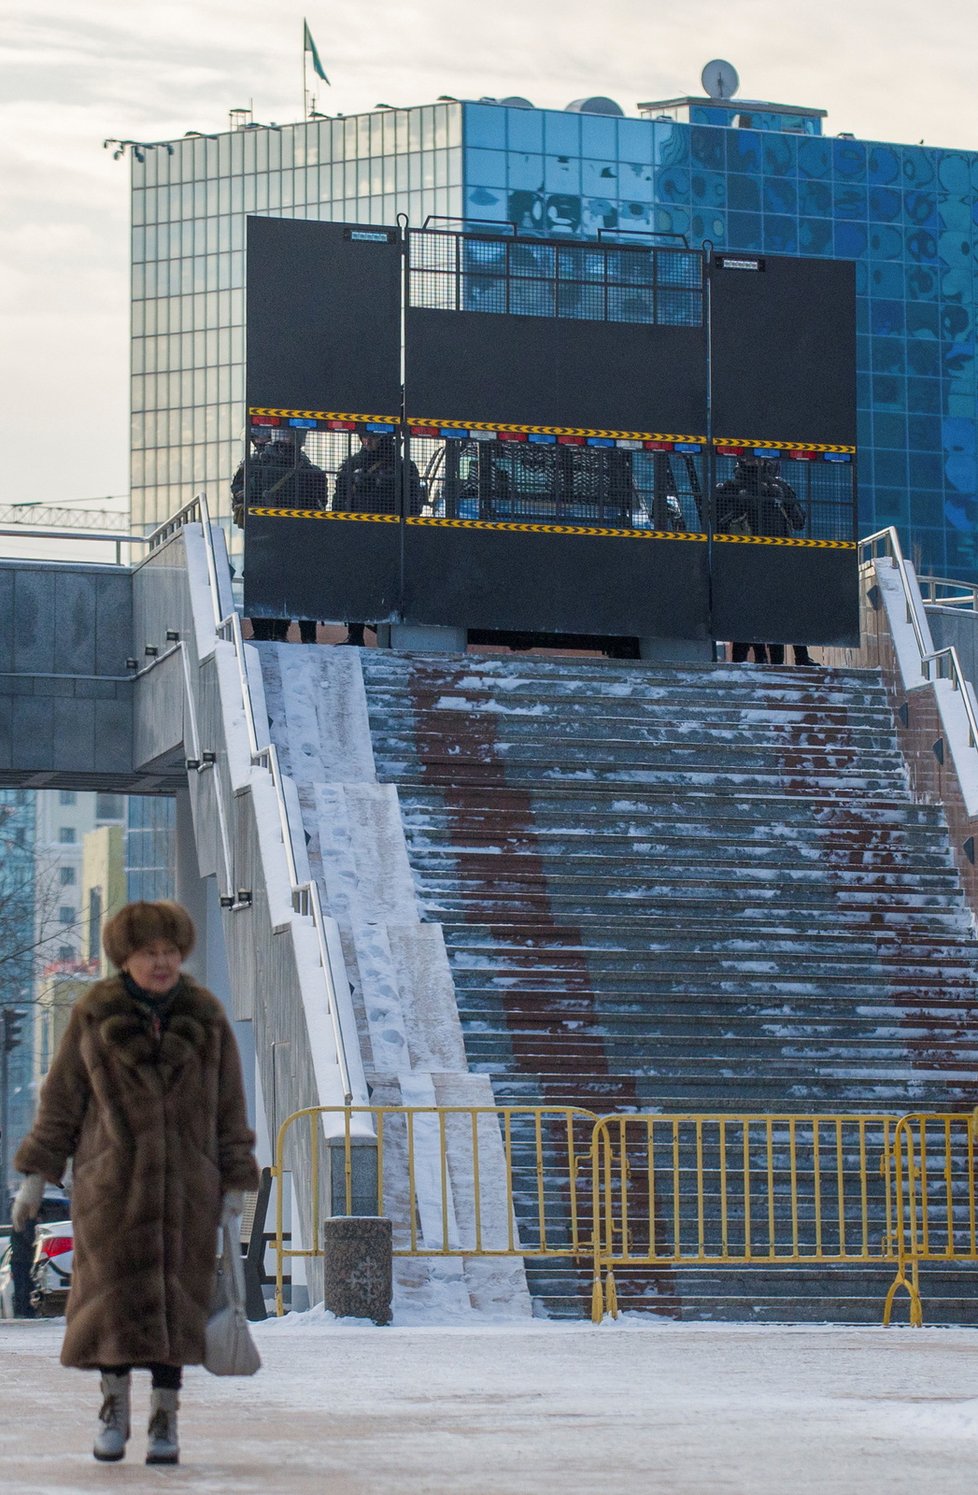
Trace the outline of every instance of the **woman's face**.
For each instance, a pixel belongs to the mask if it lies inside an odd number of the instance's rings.
[[[169,940],[161,939],[152,942],[132,953],[123,967],[139,987],[155,994],[162,994],[170,990],[176,983],[179,975],[182,958],[179,948]]]

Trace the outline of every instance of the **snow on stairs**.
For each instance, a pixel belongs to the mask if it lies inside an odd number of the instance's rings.
[[[421,922],[394,787],[376,783],[358,651],[261,643],[258,647],[270,734],[277,747],[288,791],[299,803],[311,875],[318,881],[324,912],[337,921],[371,1102],[378,1106],[493,1106],[489,1077],[471,1071],[466,1058],[452,981],[440,926]],[[423,1311],[434,1288],[442,1305],[492,1311],[494,1316],[528,1317],[532,1308],[520,1259],[397,1257],[394,1265],[398,1306]],[[419,1125],[415,1137],[415,1197],[409,1198],[404,1134],[393,1124],[385,1141],[385,1198],[398,1222],[410,1220],[416,1211],[427,1239],[441,1240],[442,1213],[437,1132]],[[467,1146],[448,1128],[449,1206],[462,1232],[472,1207]],[[506,1238],[510,1217],[489,1202],[506,1198],[502,1185],[487,1197],[481,1223],[487,1239]],[[481,1161],[487,1178],[505,1174],[500,1136],[482,1137]]]
[[[596,1111],[846,1111],[969,1108],[978,1053],[975,937],[953,864],[942,810],[913,803],[881,682],[875,673],[746,666],[664,666],[510,656],[410,656],[367,650],[361,654],[377,778],[396,786],[422,916],[443,926],[470,1069],[490,1078],[497,1103],[577,1105]],[[760,1270],[634,1274],[622,1301],[679,1316],[877,1320],[889,1273]],[[528,1271],[532,1287],[549,1312],[581,1312],[589,1285],[581,1274],[546,1265]],[[968,1287],[961,1272],[928,1289],[928,1317],[961,1319]]]

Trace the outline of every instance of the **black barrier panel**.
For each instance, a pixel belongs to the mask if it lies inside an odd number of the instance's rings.
[[[851,262],[720,253],[710,265],[710,313],[712,368],[713,430],[717,438],[856,445],[855,338],[855,267]]]
[[[249,515],[243,611],[253,618],[303,618],[327,621],[383,621],[398,618],[401,595],[401,523],[380,515],[359,517],[344,513],[316,518],[289,514],[263,514],[260,510]]]
[[[400,411],[400,342],[401,248],[395,228],[249,217],[247,221],[247,406],[333,412],[357,411],[396,417]]]
[[[556,533],[542,525],[537,528],[479,528],[461,521],[419,519],[406,524],[404,619],[423,624],[550,634],[586,633],[608,636],[707,638],[708,610],[707,540],[658,539],[617,534]]]
[[[409,242],[405,401],[409,417],[420,421],[459,418],[477,422],[655,434],[703,435],[706,416],[703,256],[696,252],[638,247],[560,245],[436,232],[411,232]]]
[[[472,422],[674,435],[702,435],[705,429],[704,341],[702,331],[671,327],[655,328],[408,309],[405,400],[411,420],[467,419]]]
[[[350,423],[355,429],[341,430],[291,425],[289,418],[256,417],[250,426],[251,451],[233,484],[238,490],[235,512],[245,525],[244,607],[252,618],[387,619],[400,600],[400,515],[404,503],[410,513],[419,511],[421,498],[416,466],[401,462],[399,432],[369,429],[365,423]]]
[[[804,545],[737,537],[717,537],[712,548],[712,637],[729,640],[846,647],[859,639],[857,551],[855,545]]]

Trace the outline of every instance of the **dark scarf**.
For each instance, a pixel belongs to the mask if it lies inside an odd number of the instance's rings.
[[[178,979],[174,986],[164,993],[159,994],[148,991],[137,984],[128,972],[120,971],[122,982],[127,992],[137,1005],[155,1039],[159,1040],[167,1025],[173,1001],[182,984],[182,979]]]

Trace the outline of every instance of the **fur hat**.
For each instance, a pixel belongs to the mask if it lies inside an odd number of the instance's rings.
[[[120,969],[133,953],[158,940],[170,941],[179,949],[182,959],[189,954],[195,944],[195,930],[190,915],[182,906],[172,901],[139,901],[128,904],[106,922],[102,934],[102,943],[109,960]]]

